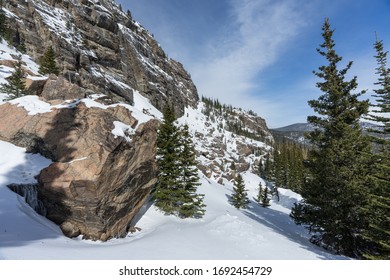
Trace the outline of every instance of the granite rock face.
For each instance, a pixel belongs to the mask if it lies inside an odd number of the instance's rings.
[[[84,238],[96,240],[105,240],[126,235],[129,224],[147,198],[156,181],[155,146],[158,121],[153,120],[139,125],[137,129],[129,135],[131,141],[122,137],[118,137],[111,133],[114,127],[114,122],[120,122],[134,128],[137,126],[137,121],[125,107],[119,106],[102,109],[93,107],[88,109],[82,102],[73,108],[52,109],[49,113],[29,115],[24,108],[6,103],[0,106],[0,116],[3,120],[0,124],[0,139],[25,147],[32,152],[38,152],[53,160],[52,164],[41,171],[38,177],[38,197],[46,209],[46,217],[59,224],[65,235],[72,237],[82,234]]]
[[[133,92],[129,88],[139,91],[143,96],[147,97],[156,108],[161,109],[169,102],[174,105],[177,116],[183,115],[185,106],[195,106],[199,98],[195,87],[190,76],[180,63],[168,58],[153,36],[138,23],[132,19],[130,12],[123,12],[114,0],[32,0],[28,1],[8,0],[3,2],[4,8],[9,11],[10,23],[13,34],[15,45],[22,44],[26,47],[27,53],[37,61],[41,58],[48,47],[52,46],[57,58],[57,63],[64,78],[82,89],[90,92],[111,95],[118,100],[133,104]]]

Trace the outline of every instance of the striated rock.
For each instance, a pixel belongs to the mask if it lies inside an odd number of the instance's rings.
[[[44,114],[28,115],[24,108],[6,103],[0,106],[0,116],[3,120],[0,124],[0,139],[25,147],[31,151],[40,153],[55,161],[38,175],[38,197],[46,209],[46,216],[60,226],[66,236],[74,237],[80,234],[88,239],[103,240],[123,236],[127,233],[127,227],[145,201],[156,181],[155,149],[158,121],[154,120],[141,124],[131,137],[131,143],[121,137],[117,137],[111,133],[114,127],[114,121],[122,122],[134,128],[138,122],[125,107],[119,106],[107,109],[89,108],[82,103],[73,108],[52,109],[52,111]]]
[[[76,88],[75,96],[83,96],[82,89],[104,94],[117,96],[120,100],[133,104],[133,92],[130,88],[137,90],[159,109],[163,109],[167,103],[172,103],[178,116],[183,116],[185,105],[195,107],[199,99],[196,88],[188,74],[180,63],[168,58],[151,34],[131,18],[131,14],[122,12],[118,5],[112,0],[91,1],[87,0],[36,0],[30,1],[8,0],[3,2],[4,8],[10,11],[7,16],[12,17],[9,23],[12,31],[18,34],[21,43],[25,45],[28,54],[38,61],[43,55],[46,49],[51,45],[57,57],[57,63],[64,78],[81,88]],[[50,89],[45,91],[44,97],[48,98],[71,96],[71,87],[66,87],[70,90],[61,96],[60,92],[50,93]],[[49,81],[47,86],[51,89],[63,82],[59,78],[58,82]]]
[[[63,100],[78,99],[85,97],[86,90],[75,84],[70,83],[69,81],[62,77],[58,77],[54,75],[50,75],[43,88],[39,95],[43,97],[44,99],[49,100],[54,100],[59,99]]]

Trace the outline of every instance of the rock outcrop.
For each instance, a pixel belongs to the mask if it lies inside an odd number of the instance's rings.
[[[131,141],[118,137],[111,133],[114,127],[114,122],[120,122],[135,128],[138,122],[125,107],[119,106],[103,109],[94,107],[89,108],[82,102],[73,108],[54,108],[49,112],[42,114],[29,115],[24,108],[6,103],[0,106],[0,139],[25,147],[32,152],[38,152],[54,161],[50,166],[42,170],[38,177],[38,195],[46,210],[46,216],[58,224],[67,236],[74,237],[81,234],[85,238],[97,240],[106,240],[110,238],[124,236],[127,232],[127,228],[133,218],[145,201],[156,181],[155,146],[158,121],[154,120],[141,124],[130,137]]]
[[[104,240],[125,235],[131,222],[147,198],[156,182],[157,169],[155,159],[158,121],[156,116],[160,115],[156,108],[161,110],[168,102],[174,106],[176,114],[182,122],[190,121],[199,163],[198,168],[209,178],[223,184],[225,180],[233,180],[239,172],[257,172],[258,163],[271,149],[269,145],[273,140],[263,119],[238,109],[199,101],[196,88],[189,75],[180,63],[168,58],[150,33],[132,19],[129,12],[124,13],[113,0],[8,0],[3,3],[3,8],[10,19],[9,24],[13,33],[14,45],[25,48],[32,58],[39,61],[48,46],[52,46],[57,56],[57,63],[61,71],[60,76],[37,77],[37,64],[29,69],[33,62],[26,63],[24,71],[29,75],[26,80],[29,94],[36,95],[43,101],[44,112],[31,114],[22,107],[15,105],[19,101],[0,104],[0,140],[4,140],[26,148],[28,152],[39,153],[53,161],[51,165],[40,172],[37,185],[29,186],[28,193],[38,193],[39,202],[37,209],[59,225],[66,236],[73,237],[80,235],[87,239]],[[11,54],[7,60],[0,61],[4,66],[13,67],[15,58]],[[10,188],[21,194],[26,193],[22,186],[14,185]],[[113,135],[118,126],[126,128],[120,136]],[[99,99],[101,104],[88,105],[91,101],[87,97]]]
[[[168,58],[153,36],[138,23],[132,19],[130,12],[124,13],[113,0],[32,0],[26,1],[8,0],[3,2],[4,9],[8,11],[7,16],[11,17],[10,23],[15,45],[23,45],[26,49],[28,54],[38,62],[48,47],[52,46],[57,56],[57,62],[63,77],[85,90],[96,93],[111,94],[119,101],[124,101],[131,104],[133,100],[133,93],[129,88],[137,90],[148,99],[156,108],[161,109],[169,102],[175,106],[175,110],[178,116],[183,115],[185,106],[195,106],[199,98],[196,89],[189,75],[180,63]]]

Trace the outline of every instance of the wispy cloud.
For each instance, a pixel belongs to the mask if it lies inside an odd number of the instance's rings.
[[[254,93],[263,91],[257,75],[264,73],[268,67],[275,62],[280,54],[290,48],[289,42],[299,33],[300,29],[307,24],[305,20],[309,7],[306,1],[273,0],[231,0],[231,23],[224,35],[213,43],[214,51],[210,52],[210,56],[190,66],[190,70],[201,94],[218,98],[224,102],[245,108],[251,108],[258,112],[265,118],[275,114],[275,110],[285,110],[273,98],[273,101]]]

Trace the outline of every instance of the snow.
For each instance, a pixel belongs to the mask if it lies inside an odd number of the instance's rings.
[[[134,129],[131,128],[131,126],[127,125],[122,122],[116,121],[114,121],[114,128],[111,133],[115,135],[115,138],[119,136],[124,138],[127,140],[125,141],[131,142],[131,137],[128,137],[135,132]]]
[[[25,96],[9,101],[10,104],[16,105],[19,107],[23,107],[28,113],[30,115],[35,115],[41,113],[46,113],[51,111],[51,105],[48,103],[40,100],[38,96],[33,96],[28,95],[30,96]]]
[[[202,219],[189,219],[183,220],[173,216],[166,216],[149,203],[143,206],[135,226],[143,229],[122,239],[114,239],[107,242],[97,242],[87,241],[80,238],[70,239],[63,236],[57,225],[37,214],[25,203],[24,199],[9,190],[6,185],[10,183],[35,183],[34,175],[52,162],[40,156],[26,153],[25,149],[0,141],[0,179],[0,259],[146,259],[304,259],[344,259],[343,257],[333,255],[311,244],[305,229],[294,224],[288,215],[290,209],[286,207],[288,200],[300,199],[298,195],[289,190],[280,189],[282,202],[271,200],[271,207],[266,209],[257,205],[253,200],[256,195],[260,178],[250,173],[243,174],[251,201],[250,208],[246,210],[237,210],[229,202],[233,187],[231,183],[225,181],[224,187],[202,176],[201,185],[197,191],[205,194],[206,214]]]
[[[216,183],[219,170],[214,170],[210,179],[201,174],[201,184],[198,189],[199,193],[205,194],[206,214],[202,219],[189,219],[183,220],[173,216],[166,216],[149,203],[143,206],[136,218],[136,226],[142,229],[121,239],[113,239],[106,242],[85,241],[80,238],[70,239],[64,236],[57,225],[36,213],[26,204],[25,200],[8,189],[7,185],[11,183],[36,183],[34,176],[52,162],[39,155],[28,154],[24,149],[0,140],[0,259],[38,259],[42,260],[63,259],[222,259],[346,259],[343,257],[334,255],[315,246],[308,241],[308,233],[303,227],[297,226],[289,216],[292,204],[302,198],[290,190],[280,189],[280,200],[273,199],[268,209],[261,207],[253,201],[257,194],[259,184],[266,185],[259,177],[249,172],[242,173],[251,202],[249,209],[237,210],[229,202],[233,187],[232,183],[223,178],[223,185]],[[138,124],[134,129],[122,122],[114,121],[112,133],[117,137],[123,137],[128,140],[140,124],[152,119],[162,119],[162,114],[142,95],[102,69],[91,69],[92,75],[100,75],[120,87],[133,92],[134,105],[122,104],[103,105],[98,99],[104,96],[95,94],[83,99],[65,101],[61,104],[53,106],[35,96],[25,96],[8,102],[26,109],[30,115],[49,112],[55,108],[73,108],[82,102],[88,107],[97,107],[104,110],[117,106],[124,106],[138,120]],[[197,108],[187,108],[183,117],[178,120],[179,125],[187,123],[192,134],[199,133],[205,135],[204,142],[193,138],[197,151],[206,152],[213,143],[213,136],[224,140],[227,148],[226,158],[215,158],[221,164],[232,157],[237,157],[237,141],[248,143],[268,150],[272,148],[261,142],[247,139],[223,130],[219,131],[218,122],[209,122],[202,112],[203,106],[201,102]],[[38,12],[54,30],[64,28],[67,15],[55,10],[45,11],[42,6]],[[0,43],[0,59],[13,59],[11,55],[20,55],[17,51],[9,47],[4,43]],[[0,83],[6,83],[5,78],[12,74],[13,68],[2,66],[0,70]],[[27,56],[23,54],[22,59],[33,73],[37,73],[39,67]],[[208,164],[211,160],[201,155],[198,160]],[[249,155],[248,160],[252,163],[260,156]],[[0,104],[7,95],[0,93]],[[53,16],[58,16],[57,21],[49,22]],[[69,163],[87,159],[79,158]],[[162,69],[154,68],[157,73]],[[209,126],[206,130],[206,121]]]

